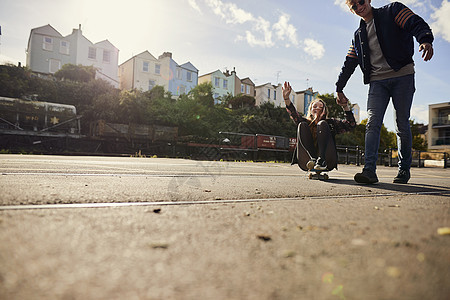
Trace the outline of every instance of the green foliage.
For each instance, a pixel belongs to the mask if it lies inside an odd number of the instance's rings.
[[[96,68],[92,66],[75,65],[71,64],[64,64],[54,75],[57,79],[62,80],[68,80],[80,82],[88,82],[95,79],[96,72]]]
[[[0,96],[6,96],[16,98],[26,95],[29,88],[29,83],[31,76],[31,72],[27,68],[12,66],[14,65],[0,65]]]
[[[341,145],[357,146],[357,145],[365,147],[365,130],[368,119],[363,119],[361,123],[357,125],[355,129],[349,132],[342,134],[336,135],[336,144]],[[379,153],[390,148],[396,148],[396,134],[388,131],[384,124],[383,124],[381,128],[380,135],[380,140]]]
[[[256,99],[253,97],[248,95],[240,94],[234,97],[230,94],[228,95],[222,99],[222,102],[225,107],[228,107],[234,109],[243,108],[254,107],[255,105]]]
[[[178,127],[179,136],[191,136],[194,140],[203,141],[217,139],[219,130],[241,133],[266,134],[290,137],[295,137],[297,128],[288,115],[285,108],[276,107],[271,103],[265,103],[258,107],[254,106],[255,98],[244,95],[233,96],[229,95],[222,98],[222,104],[214,106],[213,89],[211,83],[204,83],[195,87],[187,94],[182,95],[176,100],[161,86],[156,86],[150,91],[144,92],[135,90],[127,91],[120,91],[104,81],[95,79],[95,69],[91,67],[84,67],[69,65],[54,78],[45,79],[35,76],[26,68],[7,65],[1,65],[0,70],[0,96],[11,97],[20,97],[37,94],[39,100],[51,102],[68,104],[76,106],[78,115],[83,115],[83,129],[88,130],[90,122],[102,119],[108,122],[119,123],[125,123],[158,124]],[[355,145],[364,146],[365,125],[368,120],[364,120],[352,132],[336,135],[336,143],[340,145]],[[345,118],[343,110],[336,102],[336,98],[331,94],[324,94],[319,96],[328,106],[330,113],[330,117]],[[390,132],[383,126],[381,132],[380,151],[396,147],[396,137],[394,133]],[[419,150],[426,150],[426,143],[420,136],[419,132],[420,124],[411,123],[413,135],[413,148]],[[62,77],[66,80],[57,80]]]
[[[332,94],[326,93],[327,94],[322,94],[317,97],[319,98],[325,102],[329,111],[329,118],[345,119],[345,113],[343,109],[340,105],[338,105],[336,101],[336,97]]]
[[[213,107],[214,105],[213,90],[212,83],[210,82],[206,82],[198,85],[192,89],[190,91],[187,96],[189,98],[194,99],[202,105],[208,107]]]

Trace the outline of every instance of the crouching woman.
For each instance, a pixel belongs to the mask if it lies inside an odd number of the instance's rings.
[[[283,95],[288,113],[297,126],[297,144],[292,163],[297,163],[303,171],[312,170],[330,171],[337,167],[338,160],[335,139],[335,135],[349,131],[355,128],[356,122],[353,114],[350,108],[348,101],[344,103],[338,102],[345,112],[346,120],[341,120],[328,117],[328,109],[324,101],[317,99],[312,101],[309,106],[306,118],[300,115],[289,98],[292,89],[289,82],[285,82],[283,88]]]

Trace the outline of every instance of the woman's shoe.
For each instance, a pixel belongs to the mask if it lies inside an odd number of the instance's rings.
[[[325,160],[319,157],[317,160],[317,161],[314,167],[314,170],[322,171],[327,170],[327,164]]]
[[[306,166],[308,170],[313,170],[316,163],[316,160],[314,159],[312,159],[306,163]]]

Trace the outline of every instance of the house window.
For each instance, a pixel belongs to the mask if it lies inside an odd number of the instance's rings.
[[[70,43],[66,41],[61,41],[60,44],[60,53],[64,54],[69,55],[69,47]]]
[[[143,72],[148,72],[149,70],[149,62],[143,62]]]
[[[161,72],[161,65],[159,64],[155,64],[155,74],[160,74]]]
[[[191,82],[192,80],[192,72],[188,71],[187,71],[187,81]]]
[[[245,89],[245,85],[243,84],[241,84],[241,93],[244,93]]]
[[[225,78],[223,81],[223,87],[224,89],[228,89],[228,82]]]
[[[110,62],[111,58],[111,52],[106,50],[103,50],[103,62],[108,63]]]
[[[61,67],[61,62],[60,60],[50,59],[49,60],[49,72],[53,74],[57,72]]]
[[[95,61],[96,57],[96,48],[92,47],[89,47],[88,54],[88,58],[90,59],[94,59]]]
[[[215,87],[220,87],[220,78],[215,77]]]
[[[246,85],[246,94],[250,94],[250,86],[248,85]]]
[[[182,79],[182,70],[179,68],[177,68],[176,71],[176,75],[177,79]]]
[[[267,95],[268,93],[268,99],[270,99],[270,89],[266,90],[268,91]]]
[[[149,91],[152,90],[155,85],[155,81],[153,80],[149,80],[148,89]]]
[[[50,37],[44,37],[43,40],[43,48],[44,50],[53,51],[53,39]]]
[[[274,100],[276,100],[276,95],[277,97],[276,91],[275,89],[274,94]]]

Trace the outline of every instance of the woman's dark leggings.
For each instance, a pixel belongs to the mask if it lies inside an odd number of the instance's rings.
[[[298,125],[297,136],[298,145],[297,146],[297,156],[299,167],[303,170],[307,171],[306,165],[309,160],[320,157],[326,160],[328,169],[331,170],[337,167],[337,155],[335,143],[331,133],[330,127],[326,121],[322,120],[317,125],[317,149],[314,143],[313,137],[310,126],[307,122],[302,122]]]

